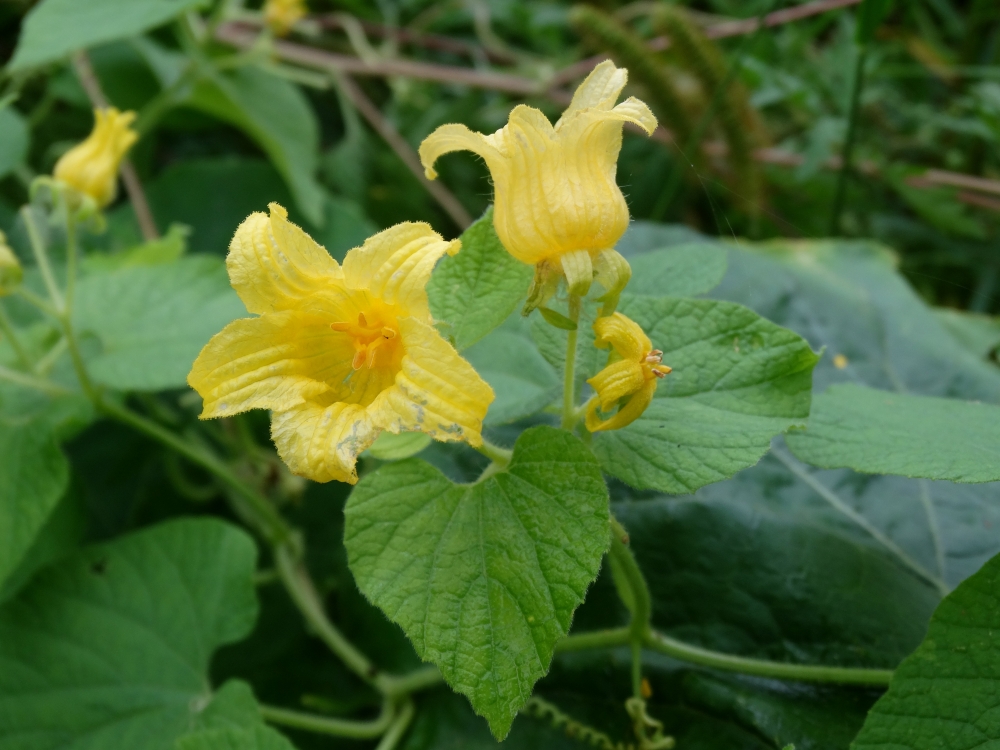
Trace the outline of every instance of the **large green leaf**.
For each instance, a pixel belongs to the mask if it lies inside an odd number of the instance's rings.
[[[230,286],[223,262],[218,257],[186,257],[173,264],[123,268],[116,271],[89,275],[79,282],[74,307],[75,325],[78,333],[94,335],[100,343],[100,350],[88,363],[91,375],[99,382],[117,389],[153,391],[184,386],[191,364],[207,341],[227,323],[246,314],[244,307]]]
[[[319,160],[319,130],[315,115],[308,101],[297,86],[256,66],[245,66],[226,73],[216,73],[199,81],[188,100],[188,104],[231,124],[247,133],[267,154],[289,188],[303,214],[317,227],[324,224],[323,192],[315,178]]]
[[[888,691],[874,706],[853,745],[854,750],[873,748],[893,748],[913,750],[960,750],[996,747],[1000,739],[1000,561],[998,555],[944,599],[932,616],[924,642],[895,671]]]
[[[132,750],[171,750],[175,738],[204,724],[224,707],[217,704],[227,690],[214,697],[207,678],[208,663],[215,648],[246,636],[258,612],[253,583],[256,553],[253,541],[243,532],[217,520],[174,520],[78,553],[42,573],[13,600],[0,607],[0,745],[21,750],[128,748]]]
[[[883,390],[1000,403],[1000,370],[954,338],[934,310],[928,307],[896,271],[893,254],[874,244],[857,242],[800,242],[731,249],[727,275],[712,295],[741,301],[771,320],[795,330],[825,353],[814,371],[814,385],[819,392],[836,383],[854,382]],[[1000,538],[991,530],[1000,520],[996,499],[1000,484],[960,485],[949,482],[897,477],[862,477],[847,470],[813,471],[779,448],[777,454],[786,468],[774,471],[771,483],[792,486],[803,502],[828,523],[838,518],[864,539],[879,534],[886,548],[908,559],[945,590],[964,579],[1000,550]]]
[[[493,207],[461,234],[462,249],[456,256],[444,258],[435,270],[427,289],[432,313],[441,324],[442,330],[459,351],[466,349],[502,323],[515,309],[525,297],[532,278],[533,268],[517,260],[506,251],[493,228]]]
[[[264,725],[247,728],[239,728],[231,727],[210,729],[179,738],[174,746],[174,750],[294,750],[294,746],[280,733]]]
[[[683,641],[732,654],[791,662],[884,668],[894,668],[922,639],[926,620],[939,600],[938,592],[874,542],[845,532],[834,524],[823,524],[803,510],[799,494],[767,482],[776,475],[760,472],[766,465],[753,469],[758,478],[703,488],[692,498],[661,497],[614,504],[614,513],[629,532],[632,550],[648,578],[653,601],[653,624]]]
[[[52,427],[43,420],[34,420],[26,422],[8,421],[0,418],[0,586],[13,571],[30,548],[66,489],[69,475],[67,462],[56,442]]]
[[[987,482],[1000,480],[1000,407],[980,403],[885,392],[850,384],[832,387],[815,398],[807,430],[793,432],[786,437],[787,445],[801,460],[823,468],[851,468],[858,471],[967,482]]]
[[[495,399],[489,408],[485,422],[490,425],[509,423],[534,414],[555,400],[561,388],[561,381],[555,370],[537,350],[532,340],[528,321],[515,312],[503,324],[465,352],[465,357],[494,390]]]
[[[9,65],[10,71],[19,70],[55,61],[75,51],[118,39],[133,36],[160,25],[188,10],[207,5],[207,0],[79,0],[42,0],[26,16],[14,56]]]
[[[637,297],[624,299],[620,310],[640,325],[674,371],[659,385],[653,402],[639,419],[624,429],[595,434],[593,447],[605,470],[634,487],[681,494],[729,477],[760,459],[775,435],[795,425],[803,425],[809,412],[812,369],[818,358],[802,338],[737,304],[707,300]]]
[[[727,263],[725,247],[719,243],[693,242],[660,249],[638,255],[630,259],[632,278],[627,289],[629,293],[662,297],[666,296],[679,297],[699,295],[709,291],[721,281],[725,273]]]
[[[581,442],[567,433],[543,426],[525,431],[517,441],[509,468],[472,485],[456,485],[434,468],[417,459],[389,465],[364,478],[354,490],[345,509],[345,541],[351,568],[362,592],[405,630],[423,659],[437,663],[450,686],[469,697],[474,709],[487,718],[496,737],[506,737],[516,713],[531,696],[532,686],[549,668],[555,642],[568,632],[573,612],[596,576],[608,541],[608,495],[597,462]]]

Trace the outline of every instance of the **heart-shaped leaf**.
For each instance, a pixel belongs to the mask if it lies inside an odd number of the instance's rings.
[[[361,591],[405,630],[422,658],[438,665],[449,685],[469,698],[475,710],[487,719],[496,738],[506,737],[516,713],[530,697],[534,683],[548,671],[555,643],[568,632],[573,614],[597,574],[609,540],[608,493],[596,460],[579,440],[566,432],[542,425],[521,433],[508,468],[472,485],[456,485],[429,464],[415,459],[386,466],[361,480],[345,507],[345,541],[349,562]]]

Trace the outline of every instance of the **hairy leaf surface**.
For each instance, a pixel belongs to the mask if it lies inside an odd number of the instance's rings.
[[[101,342],[100,352],[87,363],[92,375],[99,382],[117,389],[151,391],[184,386],[192,362],[209,339],[230,321],[248,314],[231,287],[222,260],[212,257],[187,257],[175,263],[161,266],[124,268],[113,272],[94,274],[81,280],[78,286],[74,312],[76,329],[82,334],[92,334]]]
[[[596,575],[609,540],[607,491],[596,460],[575,437],[543,425],[524,432],[518,440],[509,468],[473,485],[457,485],[419,459],[389,465],[364,478],[354,490],[345,509],[345,542],[351,568],[362,592],[405,630],[422,658],[438,665],[450,686],[469,697],[474,709],[487,718],[496,737],[505,737],[517,712],[530,697],[533,684],[548,671],[555,643],[568,631],[573,613]]]
[[[785,440],[798,458],[821,468],[851,468],[858,471],[967,482],[988,482],[1000,480],[1000,407],[980,403],[880,391],[851,384],[832,386],[814,399],[808,430],[791,432]]]
[[[133,750],[171,750],[175,738],[198,726],[215,704],[207,676],[208,662],[215,648],[246,636],[258,612],[252,579],[256,555],[254,544],[247,534],[221,521],[207,520],[175,520],[77,553],[43,573],[0,610],[0,745],[28,750],[129,748]]]
[[[525,297],[532,278],[533,268],[519,261],[507,252],[500,241],[493,226],[493,211],[492,207],[461,235],[462,247],[457,255],[443,258],[435,270],[427,289],[432,313],[439,322],[443,335],[451,340],[459,351],[466,349],[501,324],[518,306]]]

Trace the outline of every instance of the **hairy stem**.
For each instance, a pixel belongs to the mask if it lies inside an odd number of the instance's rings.
[[[355,739],[374,739],[386,733],[396,715],[391,701],[386,700],[378,717],[370,721],[361,721],[336,718],[261,704],[260,711],[263,718],[271,723],[318,733]]]
[[[393,750],[399,743],[413,718],[415,711],[414,705],[412,701],[408,699],[403,703],[399,712],[389,728],[377,746],[375,750]]]
[[[475,447],[477,451],[488,458],[501,468],[505,468],[510,462],[512,455],[512,450],[505,449],[490,442],[484,438],[481,446]]]
[[[629,629],[629,644],[631,648],[632,678],[633,696],[641,698],[641,649],[650,631],[651,611],[651,597],[644,577],[633,555],[627,546],[628,534],[618,521],[612,516],[610,520],[611,526],[611,548],[609,554],[613,559],[617,568],[628,587],[631,595],[628,604],[631,611],[631,621]]]
[[[581,309],[581,299],[578,295],[569,294],[569,319],[577,324],[577,328],[568,331],[567,344],[564,372],[564,387],[561,425],[563,429],[572,430],[575,422],[575,367],[577,355],[578,333],[578,327]]]
[[[31,207],[26,205],[20,211],[34,256],[56,314],[62,314],[65,309],[65,304],[51,268],[45,244],[37,227]]]
[[[0,380],[9,382],[46,393],[52,396],[63,396],[71,394],[72,392],[45,379],[33,375],[10,369],[0,365]]]
[[[793,664],[733,656],[687,644],[652,630],[646,636],[645,645],[649,648],[677,659],[707,667],[750,675],[785,680],[809,682],[880,686],[888,686],[893,670]]]
[[[628,645],[631,639],[631,629],[627,627],[609,629],[573,634],[567,636],[556,643],[555,648],[556,652],[566,652],[605,648],[611,648]]]
[[[34,363],[18,337],[17,333],[12,324],[1,301],[0,302],[0,333],[3,333],[18,359],[25,368],[30,369],[34,366]]]

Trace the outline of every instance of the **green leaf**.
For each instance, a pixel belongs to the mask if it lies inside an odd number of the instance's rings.
[[[294,746],[280,733],[266,726],[262,725],[246,729],[236,728],[213,729],[179,738],[174,746],[174,750],[294,750]]]
[[[202,78],[194,88],[188,101],[189,105],[227,122],[244,131],[265,151],[289,188],[303,214],[317,227],[324,224],[324,194],[315,177],[319,161],[319,130],[315,115],[308,101],[296,85],[254,66],[244,66],[234,71],[214,74],[211,78]]]
[[[187,247],[187,238],[191,228],[177,224],[172,224],[163,237],[149,241],[123,252],[115,253],[92,253],[83,258],[83,266],[86,273],[108,272],[123,268],[137,266],[151,266],[169,264],[177,260],[185,254]]]
[[[629,260],[632,270],[632,277],[627,288],[628,293],[663,297],[667,296],[678,297],[695,296],[706,292],[717,286],[724,276],[727,264],[726,248],[719,243],[705,242],[692,242],[643,253]]]
[[[851,468],[858,471],[967,482],[988,482],[1000,480],[1000,407],[979,403],[885,392],[850,384],[832,387],[814,398],[808,430],[791,432],[786,439],[788,445],[800,459],[822,468]]]
[[[773,437],[792,426],[803,425],[809,412],[812,368],[819,358],[797,334],[767,321],[738,304],[705,300],[637,297],[624,300],[620,309],[642,327],[673,371],[658,386],[654,400],[641,417],[626,428],[594,434],[593,448],[605,470],[633,487],[657,489],[664,492],[685,493],[726,478],[757,462],[768,448]]]
[[[418,453],[431,443],[431,437],[425,433],[415,432],[406,432],[398,434],[383,432],[371,447],[367,449],[366,453],[379,460],[394,461],[408,458]]]
[[[1000,319],[995,317],[947,308],[936,308],[934,312],[950,333],[973,354],[981,359],[985,359],[994,356],[1000,346]]]
[[[23,554],[18,565],[6,578],[0,586],[0,604],[13,597],[38,571],[79,548],[87,535],[89,522],[83,500],[82,492],[70,487],[49,515],[44,525],[36,535],[29,549]]]
[[[556,311],[546,307],[539,307],[538,310],[545,322],[552,326],[561,330],[574,331],[578,330],[578,323],[566,316]]]
[[[537,349],[531,338],[530,324],[515,311],[501,326],[464,352],[465,357],[494,390],[495,399],[489,408],[485,421],[489,425],[505,424],[533,415],[556,399],[560,391],[561,383],[559,376]]]
[[[162,24],[188,10],[203,7],[207,4],[206,0],[85,0],[42,0],[25,17],[15,54],[8,67],[9,72],[56,61],[72,52],[115,40],[137,35]]]
[[[30,134],[28,126],[22,115],[10,106],[0,107],[0,178],[5,177],[21,164],[27,155],[30,139]]]
[[[703,488],[692,498],[659,497],[615,504],[612,511],[629,532],[631,549],[649,581],[655,627],[688,643],[737,655],[790,662],[893,669],[922,639],[926,621],[939,600],[939,593],[871,539],[846,533],[842,526],[809,513],[809,502],[797,488],[783,485],[773,458],[735,480]],[[584,607],[603,605],[596,599]]]
[[[51,425],[42,420],[19,422],[0,419],[0,585],[13,572],[28,551],[67,488],[69,474],[67,461],[56,442]]]
[[[128,748],[132,750],[171,750],[175,738],[205,724],[217,711],[206,673],[214,649],[247,636],[258,612],[252,578],[256,560],[255,544],[243,531],[217,520],[174,520],[82,551],[40,574],[17,598],[0,607],[0,745],[37,750],[64,748]]]
[[[857,42],[862,45],[867,44],[874,40],[876,31],[892,7],[892,0],[863,0],[858,12],[856,35]]]
[[[247,316],[244,307],[230,286],[223,262],[216,257],[186,257],[175,263],[162,266],[140,266],[87,276],[78,283],[74,314],[76,331],[95,335],[102,349],[88,364],[91,374],[98,382],[117,389],[153,391],[184,386],[192,363],[209,338],[234,319]]]
[[[803,335],[814,348],[827,350],[814,371],[814,386],[819,392],[836,383],[853,382],[880,389],[996,403],[1000,400],[1000,370],[954,338],[933,309],[927,306],[895,268],[895,255],[875,243],[851,241],[783,241],[761,246],[745,244],[731,250],[726,278],[712,295],[743,302],[762,315]],[[871,535],[835,508],[852,509],[860,520],[882,536],[943,587],[956,585],[1000,550],[1000,539],[994,530],[1000,519],[996,499],[1000,484],[967,485],[892,476],[860,476],[848,470],[814,471],[781,449],[783,468],[772,473],[771,484],[795,487],[801,503],[828,523],[839,523],[858,536],[871,539]],[[739,488],[723,486],[721,491],[739,492]]]
[[[992,559],[941,602],[931,618],[925,640],[895,671],[887,693],[876,703],[852,746],[853,750],[888,747],[911,750],[991,747],[1000,742],[1000,692],[996,689],[1000,681],[1000,560],[999,556]]]
[[[486,717],[496,738],[506,737],[516,713],[530,697],[533,684],[548,671],[555,643],[568,631],[572,615],[598,571],[609,541],[607,492],[597,462],[576,437],[542,425],[525,431],[518,439],[509,468],[472,485],[455,485],[436,469],[416,459],[388,465],[359,481],[345,508],[345,543],[351,568],[361,591],[407,633],[421,658],[437,663],[449,685],[469,698],[475,711]]]
[[[444,258],[436,269],[427,288],[432,314],[443,323],[443,330],[459,351],[466,349],[502,323],[518,306],[525,297],[532,278],[533,269],[510,255],[502,245],[493,226],[493,211],[492,206],[461,235],[462,249],[456,256]]]

